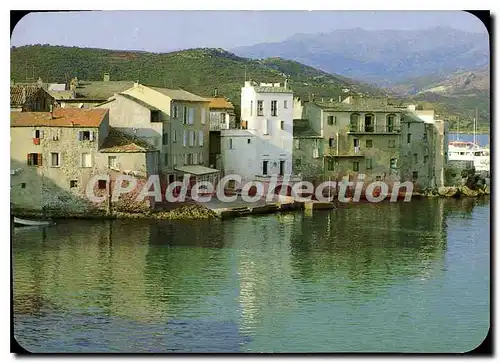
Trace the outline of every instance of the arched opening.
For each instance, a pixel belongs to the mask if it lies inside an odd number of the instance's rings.
[[[360,115],[356,113],[354,113],[350,115],[350,130],[351,132],[355,132],[359,130],[359,119]]]
[[[367,132],[374,132],[374,130],[375,116],[372,114],[367,114],[365,115],[364,126],[364,131]]]
[[[396,119],[396,115],[392,114],[388,114],[390,115],[387,115],[387,132],[394,132],[395,130]]]

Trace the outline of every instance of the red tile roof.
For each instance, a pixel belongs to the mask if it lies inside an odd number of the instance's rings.
[[[214,98],[208,98],[210,101],[209,108],[228,109],[234,109],[234,105],[225,98],[223,97],[216,97]]]
[[[18,107],[22,106],[27,100],[38,92],[40,88],[38,85],[10,85],[10,102],[11,106]],[[25,91],[25,99],[23,96],[23,88]]]
[[[11,127],[26,127],[35,126],[58,127],[99,127],[105,116],[110,111],[107,109],[96,109],[56,108],[53,113],[53,119],[51,116],[50,112],[11,112]]]

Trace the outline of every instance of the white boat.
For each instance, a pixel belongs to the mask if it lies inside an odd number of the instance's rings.
[[[450,141],[448,147],[448,160],[453,161],[472,161],[475,169],[478,172],[490,172],[490,152],[489,148],[481,147],[473,142],[459,141]]]
[[[36,221],[23,219],[15,217],[14,218],[14,224],[26,226],[49,226],[54,224],[53,222],[49,221]]]

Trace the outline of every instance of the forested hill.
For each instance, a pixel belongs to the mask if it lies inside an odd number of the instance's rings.
[[[166,53],[153,53],[134,51],[119,51],[85,48],[42,45],[14,47],[11,50],[11,79],[15,82],[25,82],[27,78],[35,81],[40,77],[45,82],[66,82],[73,77],[85,80],[102,80],[103,73],[109,73],[112,80],[139,80],[142,84],[171,88],[180,87],[200,95],[211,95],[216,87],[220,94],[230,98],[235,104],[239,104],[241,89],[246,76],[258,82],[284,82],[286,75],[289,79],[288,83],[297,95],[305,97],[310,93],[320,97],[338,97],[346,88],[351,91],[381,95],[379,90],[356,81],[330,74],[296,62],[277,58],[271,58],[264,60],[255,60],[239,57],[222,49],[202,48]]]

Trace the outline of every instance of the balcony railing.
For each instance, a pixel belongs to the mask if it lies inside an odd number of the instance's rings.
[[[349,133],[400,133],[400,126],[398,125],[393,126],[387,125],[365,125],[361,127],[358,127],[351,125],[349,129]]]
[[[269,182],[273,176],[271,175],[256,175],[255,177],[255,181],[264,182]],[[302,180],[302,177],[299,175],[288,175],[288,181],[291,182],[298,182]],[[282,182],[285,176],[281,175],[273,175],[277,177],[277,182]]]
[[[229,128],[228,124],[224,121],[215,120],[211,120],[210,123],[209,130],[212,131],[216,131],[225,130],[229,129]]]

